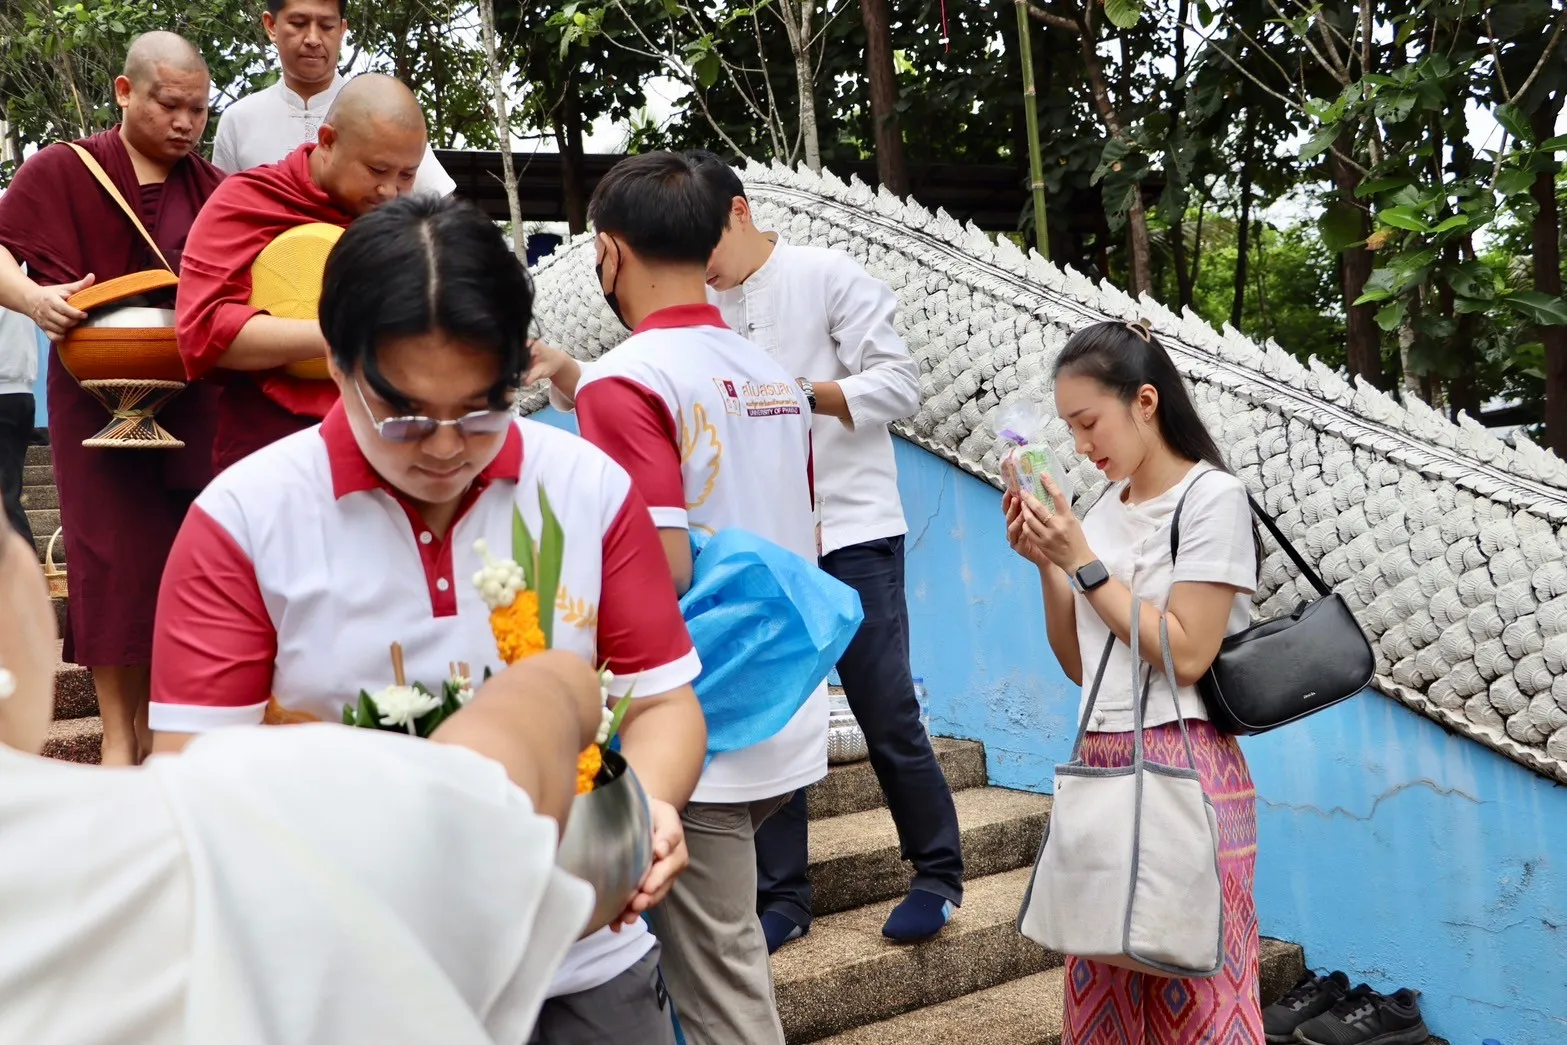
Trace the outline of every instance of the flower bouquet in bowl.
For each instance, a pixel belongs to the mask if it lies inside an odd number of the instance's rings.
[[[597,738],[578,757],[577,794],[557,855],[557,865],[596,888],[597,902],[584,936],[617,921],[653,864],[651,813],[645,793],[630,765],[611,746],[632,700],[629,691],[610,709],[608,690],[614,676],[606,669],[600,672],[605,699],[604,716]],[[474,544],[483,564],[472,580],[490,610],[490,621],[500,658],[509,665],[553,647],[556,599],[561,575],[565,536],[543,490],[539,489],[541,532],[536,542],[519,509],[514,508],[511,558],[496,560],[482,539]]]

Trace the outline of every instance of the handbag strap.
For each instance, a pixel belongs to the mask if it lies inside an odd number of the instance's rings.
[[[1273,519],[1256,501],[1248,491],[1246,495],[1251,510],[1261,521],[1279,546],[1323,598],[1333,593],[1331,589],[1326,585],[1316,571],[1295,548],[1279,528]],[[1180,514],[1187,496],[1196,483],[1209,474],[1220,470],[1210,467],[1192,479],[1178,501],[1173,515],[1170,540],[1172,565],[1178,555]]]
[[[99,163],[85,148],[74,142],[68,142],[69,147],[74,150],[88,170],[127,216],[164,267],[173,272],[173,268],[136,213]]]

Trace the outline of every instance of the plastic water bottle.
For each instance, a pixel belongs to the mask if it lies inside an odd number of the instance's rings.
[[[930,726],[930,720],[928,704],[928,694],[921,676],[913,678],[915,696],[919,707],[919,719],[922,727],[928,734]]]
[[[1483,1041],[1482,1045],[1501,1045],[1500,1040],[1492,1038],[1488,1038]]]

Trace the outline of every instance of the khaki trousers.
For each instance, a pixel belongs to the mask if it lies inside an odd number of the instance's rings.
[[[726,804],[691,802],[682,815],[690,863],[663,903],[649,912],[653,930],[663,948],[662,969],[687,1045],[784,1045],[784,1035],[775,1004],[769,958],[756,907],[757,884],[755,839],[756,827],[788,802],[790,794],[755,802]]]

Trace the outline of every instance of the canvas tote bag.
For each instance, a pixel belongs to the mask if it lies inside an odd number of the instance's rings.
[[[1140,601],[1133,599],[1130,642],[1133,654],[1134,764],[1124,768],[1096,768],[1085,765],[1080,753],[1115,639],[1112,633],[1104,649],[1069,761],[1056,767],[1054,800],[1045,838],[1017,922],[1022,935],[1050,950],[1154,975],[1179,978],[1211,978],[1224,966],[1224,925],[1216,814],[1200,783],[1187,723],[1178,718],[1188,765],[1174,767],[1145,759],[1143,734],[1149,680],[1139,687],[1141,660],[1138,651]],[[1172,693],[1178,693],[1165,618],[1161,615],[1160,633],[1164,670]]]

